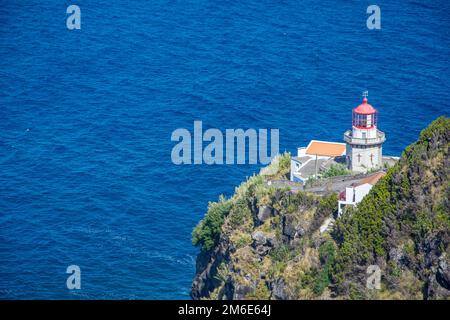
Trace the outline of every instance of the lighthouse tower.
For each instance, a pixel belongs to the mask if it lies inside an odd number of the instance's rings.
[[[377,128],[378,124],[378,111],[368,103],[367,92],[365,92],[364,95],[363,103],[354,109],[352,113],[352,130],[349,130],[344,133],[344,139],[346,143],[346,161],[348,169],[355,172],[366,172],[369,170],[383,167],[382,166],[382,145],[385,140],[385,134]]]

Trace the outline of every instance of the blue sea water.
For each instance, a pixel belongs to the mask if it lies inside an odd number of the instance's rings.
[[[205,127],[226,128],[280,128],[280,151],[291,151],[313,139],[341,141],[343,132],[350,127],[352,109],[360,103],[362,90],[369,90],[369,100],[380,112],[379,128],[387,133],[384,154],[399,155],[436,116],[449,115],[450,1],[376,1],[381,9],[381,30],[367,30],[366,9],[373,1],[267,1],[216,1],[196,0],[174,1],[122,1],[0,0],[0,299],[37,299],[188,299],[198,249],[191,246],[190,232],[206,211],[208,202],[222,194],[231,195],[236,185],[260,169],[258,165],[174,165],[171,161],[171,133],[178,128],[193,129],[193,120],[202,120]],[[73,293],[66,288],[66,267],[73,264],[80,266],[82,289]],[[66,27],[66,9],[72,3],[81,7],[82,29],[70,31]]]

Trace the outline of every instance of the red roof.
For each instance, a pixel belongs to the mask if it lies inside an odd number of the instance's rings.
[[[376,184],[382,177],[386,175],[386,173],[382,171],[380,171],[363,179],[356,185],[359,186],[367,183],[372,185],[372,186]]]
[[[355,113],[364,115],[377,113],[376,112],[376,109],[371,106],[371,105],[367,103],[367,98],[364,98],[363,103],[361,104],[356,108],[354,110]]]
[[[346,149],[346,145],[343,143],[337,143],[333,142],[321,141],[311,140],[311,141],[306,150],[305,154],[324,156],[333,157],[340,156],[344,154],[345,154]]]

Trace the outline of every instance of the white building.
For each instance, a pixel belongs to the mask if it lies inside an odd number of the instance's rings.
[[[345,132],[344,137],[345,143],[311,140],[307,147],[298,148],[297,152],[297,156],[291,158],[291,163],[290,180],[296,182],[305,183],[309,178],[317,176],[321,170],[325,170],[332,163],[346,163],[348,169],[355,174],[362,173],[367,173],[371,171],[394,165],[398,158],[393,156],[383,157],[382,152],[382,146],[385,141],[385,135],[382,131],[378,130],[378,111],[368,103],[367,96],[367,92],[365,92],[363,102],[352,111],[352,129]]]
[[[332,158],[345,156],[346,149],[346,145],[343,143],[331,142],[325,141],[311,140],[307,147],[301,147],[297,149],[297,156],[291,158],[291,162],[290,179],[291,181],[304,183],[309,178],[318,174],[321,165]]]
[[[358,203],[368,194],[371,189],[378,181],[380,179],[386,174],[381,171],[367,177],[360,181],[359,183],[346,188],[345,191],[341,192],[339,196],[340,200],[338,202],[338,216],[340,216],[344,210],[345,206],[350,205],[354,206]]]
[[[354,172],[367,172],[368,170],[381,168],[383,164],[382,149],[382,145],[385,140],[385,134],[377,128],[378,116],[377,110],[367,103],[367,97],[365,97],[362,104],[353,110],[352,115],[352,130],[349,130],[344,133],[344,139],[346,143],[346,161],[348,169]]]

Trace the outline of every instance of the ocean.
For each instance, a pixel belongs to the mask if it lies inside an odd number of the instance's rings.
[[[278,128],[280,132],[280,151],[294,152],[312,139],[342,141],[344,131],[351,126],[351,110],[362,102],[361,92],[368,90],[370,103],[379,110],[379,128],[387,134],[383,154],[399,156],[405,147],[416,140],[421,130],[440,115],[449,115],[450,1],[376,1],[381,10],[381,30],[369,30],[366,25],[368,1],[216,1],[196,0],[174,1],[122,1],[0,0],[0,299],[188,299],[198,248],[191,246],[191,231],[207,210],[208,202],[217,200],[220,194],[231,195],[238,184],[259,170],[262,165],[176,165],[171,162],[172,132],[178,128],[193,130],[194,120],[202,121],[204,128],[255,128]],[[66,8],[75,3],[81,8],[81,30],[69,30],[66,26]],[[66,267],[77,264],[81,270],[81,290],[68,290]]]

